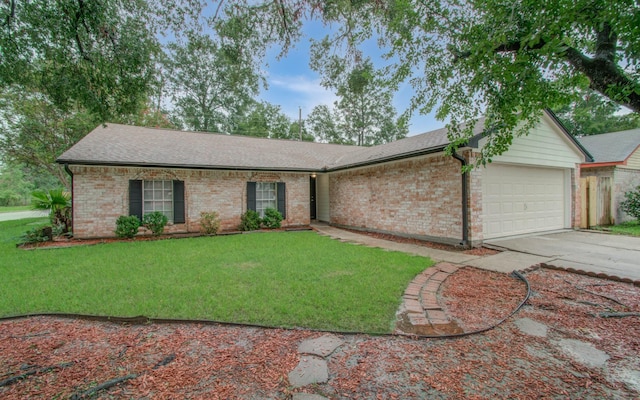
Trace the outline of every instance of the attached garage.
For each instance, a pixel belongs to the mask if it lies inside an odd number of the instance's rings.
[[[492,164],[485,169],[483,179],[483,235],[485,239],[544,231],[562,229],[570,226],[568,205],[570,205],[570,181],[566,175],[571,173],[567,170],[556,168],[541,168],[503,164]]]
[[[516,235],[571,228],[576,191],[573,187],[576,177],[572,175],[584,156],[577,144],[564,132],[559,124],[554,121],[552,115],[545,113],[539,124],[527,136],[515,137],[509,150],[502,155],[493,158],[493,163],[476,171],[481,182],[481,207],[482,223],[481,227],[483,240]],[[487,142],[484,138],[477,142],[480,148]]]

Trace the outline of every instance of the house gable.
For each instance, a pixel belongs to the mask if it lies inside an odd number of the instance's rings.
[[[514,137],[513,142],[507,151],[501,155],[492,158],[492,162],[533,165],[536,166],[570,168],[574,168],[577,164],[585,162],[585,155],[581,150],[568,136],[549,114],[545,112],[539,123],[525,136]],[[481,138],[478,143],[478,149],[483,147],[488,143],[488,138]]]
[[[626,167],[630,169],[633,169],[640,170],[640,146],[638,146],[631,154],[627,159],[626,162]]]

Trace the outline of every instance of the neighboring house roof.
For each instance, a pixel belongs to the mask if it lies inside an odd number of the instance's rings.
[[[60,156],[56,161],[62,164],[141,166],[190,168],[319,172],[337,170],[389,161],[442,151],[450,142],[444,128],[373,147],[365,147],[270,139],[242,136],[139,127],[109,123],[96,128],[75,145]],[[476,139],[481,136],[484,129],[484,117],[477,121],[473,131]],[[575,144],[587,155],[580,143]],[[470,140],[472,145],[478,140]]]
[[[624,131],[601,134],[582,137],[578,139],[587,150],[593,155],[594,163],[582,166],[600,166],[603,164],[623,164],[640,146],[640,129],[633,129]]]

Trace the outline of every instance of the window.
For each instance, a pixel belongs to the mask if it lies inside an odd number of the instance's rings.
[[[284,182],[247,182],[247,210],[253,210],[259,213],[261,217],[264,216],[264,210],[270,207],[278,210],[285,220],[287,218],[286,213],[286,186]]]
[[[173,222],[173,181],[167,180],[161,180],[159,181],[143,181],[143,215],[149,214],[153,212],[158,211],[164,214],[170,222]]]
[[[264,213],[267,208],[277,209],[277,191],[275,182],[271,183],[265,182],[256,182],[256,211],[261,215],[259,216],[264,217]]]
[[[141,219],[144,215],[155,211],[159,211],[166,215],[169,221],[175,224],[185,223],[184,181],[175,180],[159,180],[155,181],[129,180],[129,215],[134,215]]]

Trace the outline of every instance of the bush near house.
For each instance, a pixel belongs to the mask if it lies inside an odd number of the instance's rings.
[[[214,211],[210,212],[202,212],[200,220],[201,231],[206,234],[212,235],[216,235],[220,227],[220,220],[217,212]]]
[[[56,229],[58,232],[65,233],[69,232],[69,228],[71,225],[71,207],[70,194],[62,189],[54,189],[47,191],[40,190],[32,192],[32,205],[34,209],[47,210],[50,212],[50,219],[52,227]]]
[[[264,226],[270,229],[276,229],[281,227],[281,222],[283,218],[280,212],[273,208],[266,208],[265,211],[265,215],[261,221]]]
[[[122,238],[133,238],[138,232],[138,230],[141,225],[140,219],[136,216],[120,216],[116,221],[116,228],[115,233],[117,237]]]
[[[640,186],[638,186],[633,190],[631,190],[625,193],[625,200],[620,203],[620,207],[624,212],[633,217],[640,222]]]
[[[261,225],[261,219],[259,215],[256,211],[252,210],[247,210],[241,217],[241,222],[239,226],[239,230],[244,231],[250,231],[259,229]]]
[[[156,211],[150,213],[143,216],[142,225],[146,228],[150,230],[153,234],[157,236],[163,233],[165,227],[168,222],[168,219],[162,212]]]

